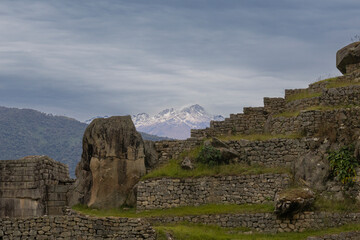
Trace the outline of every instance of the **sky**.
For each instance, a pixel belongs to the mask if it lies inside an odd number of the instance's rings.
[[[61,0],[0,0],[0,106],[30,108],[57,115],[63,115],[83,121],[95,116],[136,114],[144,112],[154,114],[166,108],[178,108],[198,103],[211,113],[226,115],[242,112],[242,107],[263,105],[263,97],[283,97],[284,89],[305,88],[308,84],[321,79],[341,75],[335,65],[336,51],[350,43],[355,35],[360,35],[360,1],[356,0],[195,0]]]

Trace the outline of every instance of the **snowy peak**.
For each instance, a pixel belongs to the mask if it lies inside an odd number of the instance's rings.
[[[183,139],[190,137],[190,129],[196,129],[209,127],[210,121],[213,120],[220,121],[225,119],[220,115],[212,115],[206,112],[206,111],[201,105],[196,104],[188,107],[185,107],[180,110],[175,110],[174,108],[166,109],[153,116],[143,113],[132,116],[133,121],[138,131],[142,131],[150,134],[154,134],[160,136],[168,137],[172,138]]]

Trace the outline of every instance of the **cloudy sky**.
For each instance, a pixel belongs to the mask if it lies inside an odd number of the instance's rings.
[[[226,115],[241,112],[244,106],[261,106],[263,96],[280,97],[286,88],[302,88],[317,80],[341,74],[335,67],[335,55],[337,50],[351,42],[351,38],[360,33],[360,1],[356,0],[261,0],[112,0],[43,0],[0,0],[0,105],[10,107],[31,108],[50,113],[72,117],[83,120],[96,116],[134,114],[142,112],[153,114],[170,107],[178,108],[197,103],[205,107],[209,112]]]

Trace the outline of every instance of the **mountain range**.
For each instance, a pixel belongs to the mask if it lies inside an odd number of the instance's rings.
[[[183,108],[179,110],[175,110],[174,108],[166,109],[153,116],[146,113],[141,113],[132,116],[132,118],[137,130],[146,133],[163,137],[167,137],[175,139],[185,139],[190,137],[190,129],[199,129],[209,127],[210,121],[213,120],[220,121],[224,120],[223,116],[219,115],[213,115],[208,113],[202,106],[196,104],[188,107]]]

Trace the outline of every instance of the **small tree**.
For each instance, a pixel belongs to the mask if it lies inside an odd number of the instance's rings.
[[[356,171],[355,169],[359,164],[357,160],[354,156],[354,147],[355,146],[351,145],[350,146],[346,146],[342,147],[339,151],[334,151],[329,153],[328,159],[330,163],[332,177],[338,177],[340,181],[344,184],[352,184],[356,176]]]

